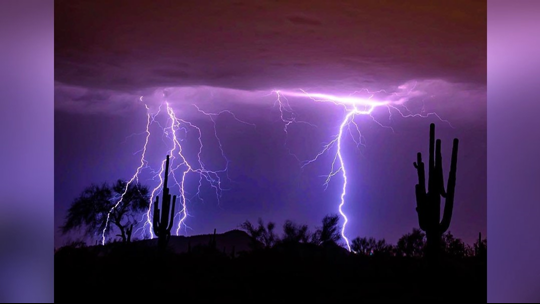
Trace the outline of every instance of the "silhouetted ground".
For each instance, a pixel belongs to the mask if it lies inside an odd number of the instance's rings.
[[[294,300],[303,303],[334,303],[345,300],[357,302],[427,302],[431,303],[476,302],[487,302],[487,274],[486,261],[474,258],[444,261],[437,276],[430,273],[422,260],[393,257],[367,257],[354,255],[336,247],[323,248],[308,244],[281,245],[271,249],[242,253],[231,259],[231,253],[212,249],[206,246],[194,246],[190,253],[179,254],[172,252],[160,255],[154,246],[141,243],[109,245],[106,255],[102,247],[71,248],[66,246],[55,254],[55,302],[124,301],[176,301],[186,303],[237,303],[280,302],[289,303]]]
[[[236,252],[249,251],[251,240],[248,234],[244,231],[235,229],[227,232],[215,235],[216,248],[220,250],[224,250],[229,253],[232,251],[232,247],[234,246]],[[171,236],[168,245],[171,250],[176,253],[183,253],[188,251],[190,246],[193,248],[197,246],[208,245],[211,240],[214,236],[213,234],[204,234],[202,235],[196,235],[187,237],[185,236]],[[150,240],[144,240],[137,242],[142,245],[153,246],[157,246],[157,239],[152,239]]]

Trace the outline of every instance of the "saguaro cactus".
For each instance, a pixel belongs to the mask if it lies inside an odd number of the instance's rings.
[[[419,181],[415,188],[416,192],[417,210],[420,228],[426,232],[427,242],[426,254],[429,259],[436,261],[439,253],[442,234],[448,230],[451,221],[454,203],[454,194],[456,178],[457,158],[459,140],[455,137],[453,144],[451,163],[447,187],[445,192],[444,185],[441,149],[441,140],[438,138],[435,144],[435,125],[431,123],[430,128],[429,169],[428,188],[426,192],[424,163],[422,161],[422,153],[417,153],[417,161],[413,165],[417,169]],[[440,223],[441,197],[446,199],[442,221]]]
[[[172,228],[175,208],[176,196],[173,196],[171,202],[171,196],[169,193],[169,188],[167,187],[168,177],[169,160],[169,156],[167,154],[164,180],[163,184],[162,203],[162,207],[160,211],[159,206],[159,196],[157,196],[154,204],[153,225],[153,229],[155,234],[158,238],[158,247],[163,251],[166,247],[170,238],[170,232]]]

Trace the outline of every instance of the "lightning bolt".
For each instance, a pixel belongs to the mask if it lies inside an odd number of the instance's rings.
[[[149,140],[151,134],[149,130],[151,120],[151,116],[147,105],[145,105],[147,112],[146,134],[145,141],[142,154],[140,160],[140,164],[135,173],[127,183],[125,189],[120,198],[117,202],[110,210],[107,214],[106,223],[105,221],[105,226],[102,232],[102,245],[106,244],[105,243],[105,237],[111,214],[122,202],[126,193],[127,193],[129,186],[135,179],[138,183],[138,177],[141,171],[146,164],[145,157]]]
[[[327,175],[324,184],[326,190],[332,178],[341,173],[343,182],[339,201],[338,210],[344,221],[341,230],[341,236],[345,241],[348,250],[351,251],[350,243],[345,233],[347,224],[349,222],[348,218],[343,210],[346,200],[348,179],[345,161],[342,152],[342,146],[345,130],[348,131],[357,147],[362,146],[362,136],[359,126],[355,121],[356,116],[361,115],[369,116],[375,123],[384,128],[387,128],[394,132],[392,127],[384,125],[375,119],[372,114],[376,108],[385,107],[388,111],[390,121],[392,117],[392,110],[396,111],[402,118],[417,117],[425,118],[431,116],[435,116],[440,120],[447,123],[452,127],[450,123],[435,113],[419,114],[414,114],[402,103],[393,102],[389,100],[381,101],[373,100],[374,94],[365,89],[365,91],[370,94],[369,98],[354,97],[355,92],[346,96],[336,96],[328,94],[314,93],[309,93],[302,89],[299,89],[300,92],[286,91],[274,91],[277,97],[275,104],[279,105],[280,117],[284,124],[284,131],[288,136],[288,130],[291,125],[298,122],[295,118],[294,113],[286,96],[293,97],[308,98],[316,102],[321,102],[332,103],[343,108],[346,114],[339,126],[338,134],[334,136],[331,141],[323,145],[322,149],[311,159],[300,161],[301,168],[308,166],[316,161],[335,147],[335,152],[332,159],[330,171]],[[290,152],[298,161],[300,159]],[[358,137],[354,136],[353,131],[357,133]],[[398,107],[399,105],[403,110]]]
[[[203,180],[207,181],[215,192],[218,202],[221,197],[224,190],[221,186],[221,180],[220,173],[226,173],[228,168],[229,161],[226,157],[222,148],[221,153],[226,162],[225,168],[220,170],[208,170],[205,166],[201,156],[204,146],[202,139],[202,132],[200,128],[194,124],[184,119],[178,117],[171,105],[165,101],[168,119],[171,125],[162,129],[166,137],[170,139],[174,146],[169,150],[170,162],[172,179],[180,191],[180,196],[181,210],[175,215],[174,219],[179,218],[176,230],[176,235],[179,235],[182,227],[190,228],[184,223],[189,215],[188,208],[188,201],[186,187],[186,181],[188,174],[193,173],[199,175],[199,182],[197,188],[197,192],[195,196],[200,198],[201,189]],[[197,159],[195,163],[191,163],[186,156],[180,139],[177,133],[180,129],[187,133],[188,128],[192,129],[196,131],[199,148],[196,155]],[[153,190],[151,196],[151,203],[147,213],[145,226],[149,227],[150,238],[154,238],[152,230],[153,225],[151,218],[152,202],[156,193],[163,183],[162,177],[165,161],[162,161],[161,167],[155,176],[159,176],[159,183]],[[221,143],[216,131],[215,135],[221,147]],[[180,172],[180,177],[175,173]],[[174,164],[178,158],[178,164]]]
[[[223,114],[228,114],[232,116],[235,120],[243,124],[251,126],[256,127],[256,125],[239,119],[234,113],[228,110],[223,110],[217,113],[212,113],[204,111],[194,104],[193,106],[201,113],[206,116],[209,117],[213,124],[214,136],[218,144],[221,154],[222,158],[226,161],[225,168],[219,172],[225,172],[229,181],[231,181],[227,173],[229,168],[230,160],[226,156],[223,147],[223,145],[217,133],[217,126],[216,122],[215,117],[219,116]]]
[[[220,153],[225,163],[222,169],[214,170],[208,169],[202,158],[204,146],[202,138],[202,130],[195,124],[183,118],[179,117],[169,102],[165,100],[159,107],[156,113],[152,114],[148,105],[145,105],[147,112],[145,141],[142,149],[135,153],[142,152],[139,165],[131,179],[127,183],[125,189],[107,215],[106,223],[101,236],[101,244],[105,244],[111,213],[124,201],[124,197],[128,190],[129,185],[135,181],[139,182],[139,176],[144,169],[151,169],[146,158],[149,142],[151,135],[150,128],[154,123],[161,129],[162,139],[166,145],[173,145],[167,152],[170,157],[170,179],[178,189],[181,207],[174,217],[178,222],[176,226],[176,235],[179,235],[182,227],[189,229],[185,222],[189,215],[188,204],[192,199],[197,198],[202,201],[201,194],[204,180],[215,193],[218,205],[222,196],[223,191],[227,190],[222,185],[222,175],[226,175],[227,180],[232,181],[228,175],[230,161],[227,157],[221,140],[218,135],[216,118],[221,115],[230,115],[237,121],[243,124],[254,126],[254,124],[239,119],[233,112],[226,110],[215,113],[206,112],[194,104],[198,112],[210,118],[213,125],[213,135],[218,144]],[[154,199],[159,192],[163,184],[163,175],[165,167],[165,159],[160,164],[159,170],[151,170],[153,175],[150,181],[157,181],[157,185],[151,190],[149,208],[140,220],[145,223],[134,232],[140,233],[144,239],[147,234],[152,240],[154,238],[152,218],[152,214]],[[186,139],[179,136],[183,133],[185,138],[190,131],[195,131],[198,148],[194,161],[189,159],[185,152],[182,142]],[[195,195],[189,199],[186,184],[189,174],[198,175],[198,182]],[[166,124],[159,123],[158,118],[162,111],[162,106],[165,110]],[[143,95],[138,99],[143,103]],[[139,134],[131,134],[129,138]]]
[[[140,172],[149,167],[146,157],[150,135],[150,125],[155,124],[162,130],[162,138],[164,142],[173,145],[168,151],[170,157],[170,174],[180,193],[181,210],[175,215],[174,220],[178,220],[176,235],[179,235],[182,227],[189,229],[185,222],[189,215],[188,208],[188,203],[195,198],[202,200],[201,195],[204,180],[214,192],[219,205],[223,191],[221,175],[224,175],[230,181],[228,174],[230,161],[226,156],[223,144],[218,135],[216,117],[227,114],[240,123],[251,126],[256,125],[239,119],[232,111],[226,110],[215,113],[205,111],[193,104],[199,113],[209,118],[213,125],[213,134],[224,162],[223,168],[218,170],[208,170],[202,159],[202,152],[204,148],[201,129],[191,122],[179,117],[171,105],[167,101],[161,103],[156,113],[152,115],[147,104],[146,138],[143,147],[137,153],[142,151],[139,165],[131,179],[127,182],[125,191],[108,214],[106,223],[102,235],[102,244],[105,244],[105,237],[110,215],[122,202],[130,184],[135,181],[139,181]],[[346,227],[349,220],[343,209],[346,203],[348,181],[346,166],[346,161],[343,156],[343,144],[346,134],[350,135],[357,148],[366,144],[355,118],[361,115],[370,117],[377,124],[394,132],[393,128],[380,123],[373,115],[374,110],[386,107],[390,121],[394,112],[405,118],[434,116],[442,121],[452,125],[435,113],[415,114],[406,107],[402,99],[395,101],[390,100],[378,101],[373,99],[374,95],[383,91],[373,93],[366,90],[362,90],[371,95],[367,98],[363,98],[354,96],[358,91],[352,93],[347,96],[337,96],[319,93],[309,93],[299,88],[298,92],[278,90],[270,92],[277,96],[274,106],[278,108],[280,114],[280,118],[284,125],[283,132],[288,135],[290,126],[294,124],[304,124],[317,128],[314,124],[298,119],[287,97],[307,98],[317,103],[331,103],[344,109],[345,115],[340,122],[337,132],[328,143],[324,144],[312,159],[302,160],[296,155],[292,153],[285,143],[289,153],[299,161],[301,169],[319,160],[324,154],[333,153],[330,169],[323,184],[326,190],[333,177],[340,174],[342,178],[342,184],[338,207],[339,213],[343,219],[341,234],[349,251],[351,251],[350,243],[346,235]],[[153,170],[154,175],[151,180],[158,182],[151,192],[149,209],[142,217],[146,219],[141,229],[144,236],[148,230],[150,238],[154,238],[151,211],[154,198],[163,184],[163,176],[165,161],[163,159],[159,170]],[[197,138],[198,150],[195,156],[196,160],[191,162],[185,154],[182,144],[191,130],[196,132]],[[186,180],[190,174],[198,176],[198,182],[195,194],[189,200],[186,185]],[[163,125],[156,119],[162,110],[164,104],[166,109],[167,124]],[[183,132],[185,139],[179,136]],[[143,102],[142,95],[139,100]]]

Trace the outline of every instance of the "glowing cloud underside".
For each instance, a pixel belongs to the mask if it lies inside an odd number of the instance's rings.
[[[215,116],[224,115],[231,115],[237,122],[251,126],[256,125],[238,119],[233,112],[227,110],[216,113],[206,112],[194,105],[199,113],[208,117],[213,122],[214,136],[225,164],[221,170],[209,170],[205,166],[201,156],[204,146],[202,140],[202,130],[192,123],[179,117],[169,103],[166,101],[159,106],[155,114],[151,114],[149,106],[145,104],[147,110],[146,135],[140,159],[140,164],[131,178],[127,183],[125,191],[107,215],[107,221],[102,234],[102,245],[105,243],[110,214],[123,202],[123,198],[130,184],[139,181],[139,176],[143,170],[149,168],[146,157],[150,136],[151,138],[150,126],[155,123],[159,125],[162,132],[160,135],[168,139],[173,146],[168,152],[170,156],[170,180],[174,181],[180,193],[181,210],[175,215],[175,219],[179,218],[176,231],[178,236],[182,227],[190,228],[185,224],[188,215],[188,204],[190,200],[186,196],[186,178],[190,175],[198,176],[198,182],[195,197],[202,200],[200,194],[205,180],[216,196],[218,204],[223,192],[221,177],[228,178],[227,171],[230,165],[217,132]],[[359,126],[355,121],[356,115],[363,115],[371,117],[373,121],[382,127],[393,129],[378,122],[372,115],[373,111],[378,108],[385,108],[388,112],[390,119],[393,111],[403,117],[427,117],[433,115],[443,121],[436,113],[414,114],[403,104],[402,100],[396,101],[387,100],[383,101],[372,100],[373,94],[368,98],[361,98],[350,95],[343,97],[317,93],[308,93],[302,89],[297,92],[289,91],[272,91],[277,97],[276,104],[280,112],[280,118],[284,124],[284,132],[288,134],[288,127],[293,124],[306,124],[315,126],[311,123],[297,120],[287,97],[308,98],[314,102],[332,103],[343,108],[346,113],[339,125],[338,132],[331,141],[324,145],[320,151],[311,159],[302,161],[295,155],[289,151],[299,162],[302,168],[316,161],[323,155],[333,151],[331,167],[323,186],[327,187],[332,178],[340,173],[342,177],[342,185],[337,208],[344,221],[342,226],[341,235],[346,243],[347,249],[351,251],[349,240],[345,234],[348,218],[343,210],[346,200],[348,180],[345,160],[342,153],[342,146],[345,134],[349,134],[357,147],[362,145],[362,137]],[[144,225],[138,229],[143,237],[148,236],[154,238],[151,212],[154,199],[163,184],[164,159],[159,170],[154,172],[153,180],[160,180],[151,192],[150,201],[150,207],[143,217]],[[190,162],[184,152],[179,133],[196,132],[197,136],[198,151],[195,161]],[[164,127],[157,122],[156,118],[161,112],[164,104],[168,125]],[[143,95],[139,99],[143,103]]]

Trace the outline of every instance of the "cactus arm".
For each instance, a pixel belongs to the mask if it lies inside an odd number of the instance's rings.
[[[414,163],[414,167],[417,169],[419,182],[418,184],[424,188],[424,193],[425,191],[425,173],[424,164],[422,160],[422,156],[421,153],[417,153],[417,162]]]
[[[456,137],[453,142],[452,156],[451,161],[451,167],[449,175],[449,183],[448,188],[451,185],[453,191],[455,187],[455,183],[457,168],[457,157],[458,151],[459,141]]]
[[[425,180],[425,171],[424,164],[422,160],[422,156],[420,152],[417,155],[417,162],[414,163],[414,167],[417,169],[418,175],[418,183],[415,188],[417,206],[416,210],[418,213],[420,227],[424,230],[426,228],[425,219],[424,212],[425,214],[426,191]]]
[[[440,226],[441,231],[444,232],[448,229],[451,221],[454,203],[455,186],[457,166],[457,157],[459,141],[458,139],[454,139],[452,153],[451,167],[449,175],[448,183],[447,188],[447,193],[444,212],[443,219]]]
[[[172,228],[174,219],[175,211],[176,195],[174,195],[172,201],[172,207],[170,217],[170,221],[168,227],[166,228],[169,233]]]
[[[156,234],[157,235],[158,235],[160,230],[161,230],[161,225],[159,221],[159,220],[155,221],[154,220],[153,228],[154,226],[154,231]],[[158,211],[159,213],[159,208]]]
[[[433,191],[434,183],[434,175],[435,177],[434,170],[434,156],[435,134],[435,126],[432,122],[432,124],[430,124],[430,133],[429,154],[429,164],[428,171],[429,176],[428,183],[428,192],[432,192]]]
[[[436,145],[436,153],[435,170],[437,182],[438,182],[436,186],[438,189],[438,191],[443,198],[446,198],[446,193],[444,188],[444,182],[442,160],[441,140],[437,138]]]
[[[453,193],[448,193],[446,200],[443,217],[441,224],[440,222],[439,230],[441,234],[446,232],[449,228],[452,217],[454,199],[453,197]]]
[[[417,206],[416,210],[418,214],[420,228],[425,231],[427,227],[425,223],[425,202],[426,198],[425,187],[420,186],[422,185],[417,184],[416,187],[416,196]]]

